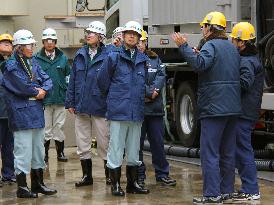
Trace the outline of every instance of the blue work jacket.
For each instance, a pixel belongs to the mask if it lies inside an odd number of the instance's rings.
[[[242,109],[243,113],[240,117],[247,120],[256,121],[259,119],[259,113],[261,106],[263,92],[264,80],[264,69],[257,55],[253,55],[251,56],[241,56],[240,71],[240,79],[242,91],[241,95],[242,97]]]
[[[28,64],[24,58],[24,63],[20,59],[16,52],[10,58],[6,63],[4,72],[3,76],[2,85],[5,89],[6,97],[6,102],[10,129],[14,131],[40,128],[44,128],[45,124],[44,115],[43,104],[42,100],[35,100],[34,96],[38,95],[38,91],[34,88],[42,88],[48,93],[52,87],[52,82],[48,75],[43,71],[38,63],[34,58],[30,59],[31,63],[30,70],[31,73],[28,73],[24,65]]]
[[[165,71],[165,65],[162,64],[160,59],[157,55],[157,54],[152,51],[147,50],[149,51],[144,52],[148,55],[149,59],[146,66],[147,71],[146,86],[146,90],[145,111],[145,115],[152,116],[163,116],[164,114],[164,109],[162,91],[163,86],[164,87],[166,78]],[[151,99],[154,90],[157,90],[158,94],[158,95],[155,99]]]
[[[77,113],[82,113],[101,117],[105,117],[106,111],[106,97],[102,95],[98,87],[96,78],[97,72],[101,66],[104,60],[108,54],[108,50],[105,45],[101,45],[98,49],[96,54],[91,62],[89,52],[89,47],[85,46],[78,50],[74,59],[68,87],[66,95],[65,106],[67,108],[74,108]]]
[[[107,96],[107,116],[106,114],[108,120],[126,121],[143,121],[144,115],[145,82],[145,70],[146,62],[148,59],[146,55],[139,52],[137,48],[135,48],[135,55],[131,57],[130,51],[126,50],[124,46],[122,46],[111,52],[105,60],[101,68],[98,73],[97,78],[98,85],[102,93]]]
[[[223,116],[235,116],[241,114],[241,97],[240,74],[240,55],[236,48],[230,41],[222,39],[214,39],[206,42],[201,49],[199,54],[194,53],[191,47],[186,44],[181,45],[179,49],[185,60],[189,63],[193,70],[198,73],[198,89],[197,98],[198,114],[199,118]]]

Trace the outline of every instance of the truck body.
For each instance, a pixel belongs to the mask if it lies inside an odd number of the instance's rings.
[[[233,25],[241,21],[247,21],[255,25],[257,33],[257,41],[260,42],[260,55],[266,67],[266,87],[270,87],[274,85],[273,63],[269,63],[273,58],[274,42],[273,38],[274,22],[274,0],[268,0],[263,1],[255,0],[157,0],[106,0],[106,4],[105,19],[107,27],[107,37],[111,37],[111,33],[117,26],[121,26],[128,21],[133,20],[140,22],[149,35],[148,40],[148,47],[156,51],[162,60],[166,65],[166,71],[167,77],[165,90],[166,114],[165,118],[166,130],[171,140],[178,141],[182,144],[189,147],[199,146],[199,125],[196,114],[196,102],[197,74],[191,71],[189,66],[180,55],[177,47],[172,40],[170,35],[175,32],[187,33],[188,39],[188,43],[192,46],[197,46],[202,38],[199,24],[205,15],[211,11],[219,11],[225,14],[227,21],[227,32],[230,33]],[[262,113],[260,125],[260,129],[255,131],[256,146],[264,146],[272,140],[274,135],[273,119],[274,103],[274,95],[269,88],[268,92],[264,92],[262,106]]]

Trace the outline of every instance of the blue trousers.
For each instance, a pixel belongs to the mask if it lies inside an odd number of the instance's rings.
[[[14,133],[14,155],[15,159],[14,161],[15,173],[18,175],[22,172],[26,174],[30,174],[30,169],[37,169],[41,168],[44,169],[46,165],[45,164],[44,160],[45,154],[44,142],[45,134],[44,128],[40,128],[42,129],[32,129],[16,131]]]
[[[240,176],[242,184],[241,187],[240,192],[251,194],[259,194],[259,189],[257,180],[257,176],[256,165],[254,159],[254,154],[253,149],[251,143],[251,134],[253,130],[254,126],[255,123],[251,121],[243,119],[239,119],[237,124],[236,147],[236,167]]]
[[[201,119],[200,153],[203,177],[203,195],[206,197],[216,197],[222,194],[234,193],[235,170],[235,158],[236,136],[236,128],[237,118],[233,117],[213,117]]]
[[[121,166],[123,162],[123,161],[124,149],[126,153],[127,163],[128,166],[138,166],[142,163],[139,160],[140,139],[142,122],[122,121],[110,121],[110,138],[108,150],[107,155],[107,167],[113,169],[114,169]]]
[[[143,151],[144,141],[147,136],[147,138],[150,144],[150,148],[152,155],[152,163],[155,170],[155,177],[158,178],[164,177],[169,175],[169,163],[167,162],[164,150],[164,126],[163,117],[161,116],[145,116],[142,126],[140,143],[140,147],[139,158],[142,163],[138,168],[138,177],[142,179],[146,179],[145,170],[146,172],[146,167],[143,161]]]
[[[1,173],[3,178],[7,179],[11,179],[15,178],[14,169],[14,154],[13,156],[14,140],[13,135],[8,126],[8,119],[0,119],[0,136],[1,154],[2,164]]]

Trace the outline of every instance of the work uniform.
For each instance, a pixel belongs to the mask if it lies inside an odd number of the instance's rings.
[[[41,88],[47,92],[52,88],[52,82],[48,75],[42,71],[37,61],[33,58],[29,59],[20,56],[15,52],[6,63],[2,84],[5,89],[6,95],[7,109],[10,129],[13,131],[14,137],[14,162],[15,172],[18,176],[22,172],[26,174],[30,173],[30,169],[45,169],[44,156],[44,128],[45,124],[44,121],[43,102],[34,98],[39,92],[34,88]]]
[[[70,75],[70,67],[68,63],[68,59],[62,51],[57,48],[55,48],[54,56],[50,56],[46,55],[45,49],[43,47],[35,56],[38,62],[45,73],[47,73],[53,82],[53,89],[51,90],[43,101],[45,108],[45,121],[46,125],[45,130],[45,140],[47,141],[53,139],[61,142],[65,140],[65,136],[63,130],[63,126],[65,121],[66,113],[64,106],[65,96],[66,91],[67,87],[66,77]]]
[[[107,111],[106,116],[110,123],[110,140],[107,157],[107,166],[112,169],[121,167],[123,159],[124,149],[127,156],[127,166],[138,166],[142,163],[139,160],[140,139],[141,133],[141,127],[144,116],[145,77],[145,64],[147,57],[135,48],[132,53],[123,46],[112,52],[111,52],[104,62],[98,73],[97,79],[98,85],[102,93],[107,96]]]
[[[184,58],[198,74],[198,88],[197,97],[198,114],[201,124],[201,131],[200,140],[201,154],[200,152],[203,177],[203,193],[204,197],[219,197],[223,194],[229,194],[234,192],[234,171],[235,167],[236,129],[237,117],[241,114],[240,77],[239,67],[240,65],[240,57],[238,52],[232,43],[225,39],[213,39],[206,42],[201,49],[199,54],[195,54],[188,44],[181,45],[179,49]]]
[[[146,167],[143,161],[143,151],[144,141],[146,136],[150,144],[150,148],[152,155],[152,163],[155,170],[155,174],[156,180],[158,179],[167,177],[169,174],[169,163],[167,162],[164,150],[164,124],[163,119],[164,113],[164,109],[162,93],[162,89],[165,84],[165,66],[161,62],[157,54],[151,51],[146,51],[145,54],[147,54],[149,58],[146,68],[147,70],[146,88],[145,109],[145,115],[141,133],[140,148],[139,157],[142,164],[138,168],[138,179],[141,180],[146,178],[145,171],[146,171]],[[158,92],[158,96],[154,99],[151,99],[152,95],[155,90]]]
[[[47,95],[43,102],[45,106],[44,115],[45,113],[45,149],[46,155],[45,160],[47,163],[48,157],[48,152],[51,138],[55,140],[57,155],[58,160],[62,161],[66,161],[67,159],[64,155],[64,144],[65,136],[63,128],[65,121],[66,115],[66,111],[64,106],[65,96],[67,88],[67,84],[66,79],[70,73],[70,66],[67,58],[63,52],[56,47],[53,53],[48,53],[43,47],[35,56],[41,67],[45,73],[47,73],[53,82],[53,88]]]
[[[13,152],[14,142],[13,135],[11,131],[8,126],[8,117],[6,108],[5,97],[4,88],[1,86],[2,82],[3,75],[2,73],[4,70],[5,63],[3,58],[0,54],[0,137],[1,153],[2,165],[1,172],[3,181],[8,181],[15,180],[14,167],[14,157]]]
[[[262,99],[264,79],[264,70],[257,55],[241,55],[240,73],[241,73],[240,79],[242,92],[241,96],[242,102],[242,110],[243,112],[238,121],[237,126],[237,133],[236,140],[237,144],[236,151],[236,167],[240,176],[242,183],[240,191],[241,193],[250,194],[259,194],[259,189],[257,179],[256,165],[254,159],[254,154],[253,149],[251,143],[251,135],[254,128],[255,124],[259,118],[259,113],[261,105]]]
[[[108,53],[105,46],[101,45],[93,55],[88,46],[84,46],[77,52],[73,62],[72,71],[66,97],[65,108],[75,108],[76,115],[75,124],[75,128],[77,148],[77,154],[79,154],[81,160],[87,159],[91,159],[91,141],[92,128],[97,141],[97,148],[98,154],[102,159],[106,160],[107,156],[107,150],[109,139],[109,131],[108,124],[105,119],[106,109],[106,99],[99,90],[96,79],[96,75]]]

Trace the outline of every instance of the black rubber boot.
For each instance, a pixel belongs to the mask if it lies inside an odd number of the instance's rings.
[[[45,156],[44,160],[47,164],[48,162],[48,153],[50,145],[50,140],[46,140],[48,141],[45,141],[44,145],[45,149]]]
[[[61,162],[67,162],[68,160],[68,159],[64,154],[64,141],[60,142],[60,141],[55,140],[55,144],[57,153],[57,160]]]
[[[43,169],[41,168],[39,169],[31,169],[31,191],[35,193],[41,193],[47,195],[52,195],[57,193],[57,190],[51,189],[47,187],[44,183],[43,178]]]
[[[109,168],[110,177],[112,186],[111,187],[112,195],[117,196],[124,196],[125,194],[125,193],[122,189],[120,185],[121,171],[121,167],[117,167],[119,168],[111,169]]]
[[[37,198],[39,194],[31,192],[27,186],[26,177],[26,175],[22,172],[18,175],[16,175],[16,179],[18,187],[17,191],[16,193],[18,198]]]
[[[110,177],[109,168],[105,165],[107,164],[107,160],[104,160],[104,165],[105,173],[106,185],[111,185],[111,181]]]
[[[137,166],[127,166],[126,169],[127,184],[126,191],[127,193],[142,194],[148,194],[149,192],[149,190],[142,187],[138,184],[137,179]]]
[[[92,163],[91,159],[84,159],[86,160],[81,160],[81,164],[82,168],[83,176],[81,180],[79,182],[75,183],[75,186],[78,187],[91,185],[93,184],[92,171]]]

